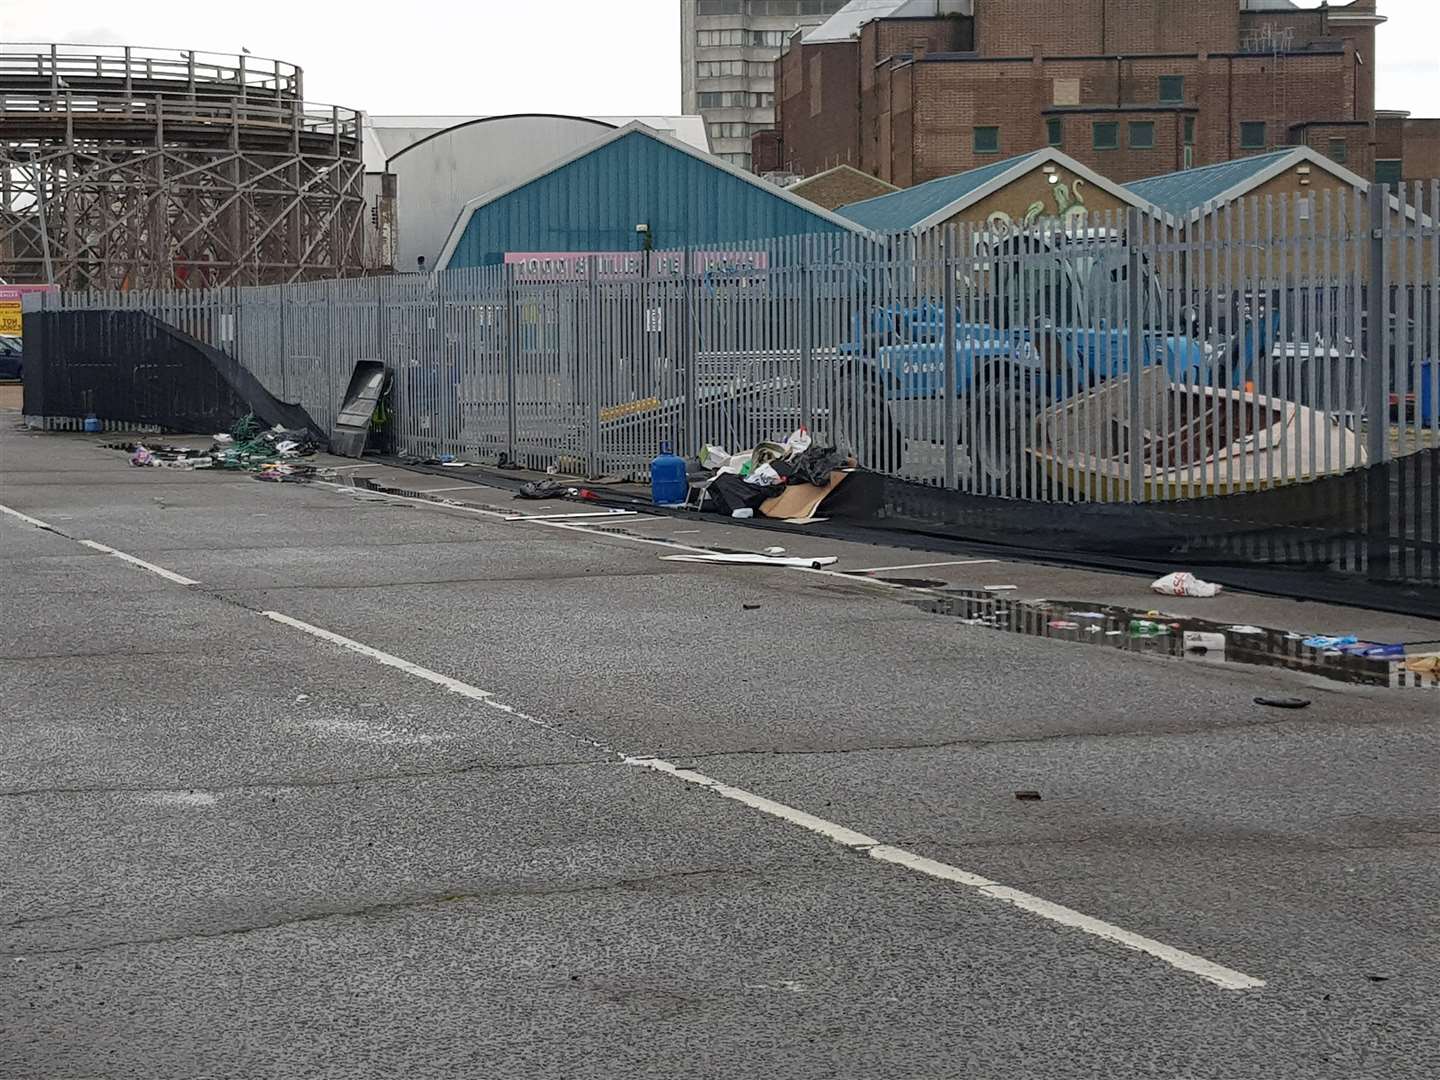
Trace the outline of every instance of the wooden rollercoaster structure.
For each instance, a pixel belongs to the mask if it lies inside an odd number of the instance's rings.
[[[363,273],[364,220],[361,112],[305,104],[302,69],[292,64],[251,56],[125,47],[0,44],[0,277],[12,282],[54,282],[67,289],[183,288],[276,283]]]

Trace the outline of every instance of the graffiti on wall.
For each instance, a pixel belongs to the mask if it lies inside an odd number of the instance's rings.
[[[1084,179],[1076,178],[1071,183],[1057,182],[1051,185],[1051,193],[1055,206],[1055,213],[1048,214],[1046,201],[1036,200],[1029,205],[1018,222],[1012,215],[1003,210],[994,211],[987,217],[987,226],[993,232],[1002,236],[1020,228],[1032,227],[1040,223],[1057,222],[1069,227],[1083,225],[1089,216],[1082,189],[1085,183]]]

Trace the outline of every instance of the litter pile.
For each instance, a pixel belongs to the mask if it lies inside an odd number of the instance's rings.
[[[308,432],[279,427],[262,430],[252,414],[238,420],[230,432],[214,435],[211,447],[205,450],[168,445],[140,443],[111,444],[112,448],[127,451],[132,466],[174,468],[190,470],[209,469],[250,472],[259,480],[274,482],[307,482],[321,474],[317,467],[301,459],[310,458],[320,449]]]
[[[860,475],[854,459],[831,446],[816,446],[808,429],[800,426],[781,442],[763,442],[749,450],[733,455],[720,446],[706,445],[697,460],[687,463],[686,479],[694,507],[739,518],[762,516],[800,525],[821,519],[818,514],[840,508],[836,490],[848,483],[845,511],[870,516],[879,506],[878,486],[857,484],[855,478]]]

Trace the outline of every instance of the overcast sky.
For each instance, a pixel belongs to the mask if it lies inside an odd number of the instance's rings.
[[[675,0],[424,0],[337,3],[312,0],[50,0],[0,0],[0,42],[49,41],[143,45],[231,52],[247,47],[253,54],[296,62],[306,70],[307,94],[314,101],[385,113],[489,114],[528,111],[588,114],[667,114],[679,112],[679,1]],[[1423,116],[1440,114],[1440,0],[1379,0],[1389,22],[1379,30],[1378,104],[1382,108],[1404,108]],[[1300,0],[1303,6],[1318,6],[1319,0]]]

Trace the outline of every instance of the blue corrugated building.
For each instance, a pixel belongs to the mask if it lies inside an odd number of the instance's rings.
[[[637,122],[614,131],[589,146],[518,183],[471,199],[460,213],[438,262],[441,268],[484,266],[502,262],[506,253],[616,252],[704,247],[807,234],[837,234],[863,231],[857,224]]]

